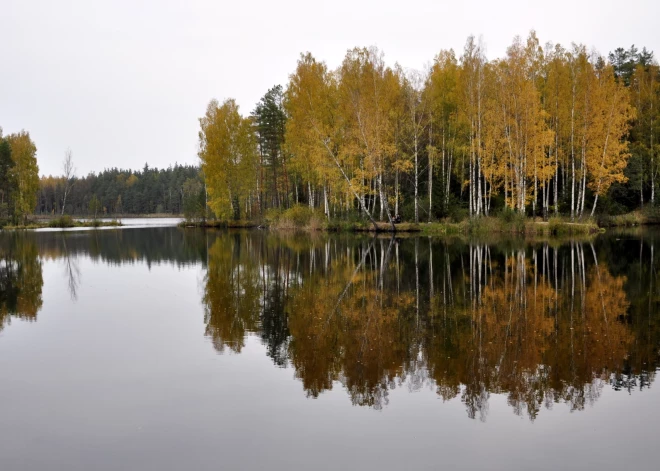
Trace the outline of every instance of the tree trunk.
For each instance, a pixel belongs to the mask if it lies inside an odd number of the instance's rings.
[[[308,204],[311,209],[313,209],[314,205],[314,200],[311,186],[311,182],[308,181]]]
[[[399,170],[397,169],[395,173],[395,216],[398,216],[399,212]]]
[[[385,192],[382,180],[382,174],[379,174],[378,179],[378,183],[379,195],[381,203],[381,210],[384,210],[387,216],[392,229],[392,232],[396,232],[396,228],[390,211]]]
[[[418,197],[419,178],[418,163],[418,139],[417,132],[415,132],[414,141],[414,222],[417,223],[419,222]]]
[[[330,214],[328,200],[327,188],[327,184],[325,182],[323,186],[324,206],[324,213],[329,221],[330,218]]]

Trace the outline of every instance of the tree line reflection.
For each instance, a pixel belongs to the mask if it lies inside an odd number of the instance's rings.
[[[42,294],[43,278],[42,267],[37,248],[33,241],[28,239],[17,233],[13,233],[0,238],[0,331],[11,322],[12,317],[18,318],[29,321],[36,321],[37,314],[42,305]]]
[[[487,419],[490,395],[505,394],[514,413],[535,419],[542,409],[561,403],[576,411],[597,400],[605,387],[630,391],[648,388],[654,380],[660,344],[660,291],[657,285],[657,261],[654,234],[614,234],[591,241],[561,243],[501,241],[497,243],[358,237],[351,235],[281,235],[258,231],[246,232],[182,231],[174,227],[161,230],[99,231],[95,233],[7,233],[0,236],[0,331],[14,318],[35,321],[42,304],[43,260],[59,260],[73,301],[77,296],[82,274],[78,263],[82,256],[108,264],[171,263],[177,266],[201,264],[205,273],[202,283],[205,331],[217,351],[241,353],[249,334],[259,336],[275,366],[292,368],[309,398],[341,385],[353,404],[379,409],[386,405],[393,388],[432,389],[444,400],[462,400],[470,418]]]
[[[489,244],[433,241],[428,239],[357,239],[353,237],[296,236],[286,237],[253,233],[223,233],[211,244],[204,290],[206,332],[219,352],[241,352],[249,333],[260,335],[274,364],[293,367],[308,396],[315,397],[339,383],[345,388],[353,404],[381,408],[388,403],[389,391],[399,386],[414,390],[432,387],[443,400],[458,398],[464,402],[469,417],[486,420],[490,394],[505,394],[514,412],[534,419],[542,408],[565,402],[574,411],[596,401],[604,387],[629,390],[648,387],[653,381],[660,337],[655,309],[658,300],[653,255],[643,256],[642,265],[648,265],[635,282],[648,285],[635,293],[647,303],[643,306],[626,295],[632,284],[624,270],[637,265],[628,258],[623,271],[612,272],[608,265],[618,242],[614,239],[592,242],[518,244]]]
[[[14,317],[35,321],[42,304],[42,289],[43,283],[42,262],[46,260],[59,261],[62,266],[62,275],[66,279],[68,291],[72,300],[76,300],[82,276],[79,261],[84,257],[109,265],[135,264],[144,263],[150,268],[153,264],[169,263],[181,267],[190,266],[201,263],[205,265],[207,257],[206,251],[209,238],[203,231],[183,231],[176,228],[151,228],[145,230],[141,229],[65,232],[9,232],[0,234],[0,331]]]
[[[110,265],[136,264],[145,263],[150,269],[152,265],[167,263],[182,267],[191,266],[206,260],[207,236],[203,231],[186,231],[171,227],[155,227],[151,228],[61,232],[62,231],[25,234],[23,236],[33,240],[38,246],[40,256],[50,260],[58,260],[71,255],[77,257],[86,257],[94,261]]]

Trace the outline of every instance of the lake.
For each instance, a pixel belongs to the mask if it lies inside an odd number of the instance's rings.
[[[660,290],[658,283],[660,231],[610,232],[592,239],[529,241],[500,237],[483,240],[439,239],[341,234],[291,234],[266,232],[179,229],[167,221],[147,222],[118,229],[0,233],[0,470],[420,469],[656,469],[660,403],[656,380],[660,347]]]

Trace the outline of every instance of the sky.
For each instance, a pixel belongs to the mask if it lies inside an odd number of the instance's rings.
[[[335,0],[328,2],[286,0],[270,1],[231,1],[189,0],[183,1],[3,0],[0,12],[0,126],[6,134],[26,129],[36,144],[40,175],[60,174],[65,151],[71,149],[78,176],[112,167],[139,169],[147,163],[152,167],[197,163],[199,119],[211,99],[235,98],[243,114],[249,114],[265,91],[278,83],[285,86],[301,53],[308,51],[334,69],[340,64],[348,49],[358,46],[376,46],[383,51],[388,65],[400,64],[405,68],[424,69],[441,49],[453,48],[459,56],[469,34],[483,39],[489,59],[502,57],[516,35],[526,37],[533,28],[542,43],[581,43],[605,55],[616,47],[645,46],[660,56],[660,0],[545,1],[380,1]]]

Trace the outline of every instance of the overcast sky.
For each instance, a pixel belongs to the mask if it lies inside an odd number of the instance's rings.
[[[348,48],[377,45],[391,66],[396,62],[407,68],[423,68],[440,49],[454,48],[459,55],[468,35],[483,36],[489,59],[503,56],[514,35],[525,36],[534,28],[541,42],[582,43],[605,54],[616,47],[645,46],[660,55],[660,0],[544,1],[380,1],[336,0],[327,3],[283,0],[275,1],[139,1],[65,1],[3,0],[0,10],[0,122],[5,134],[28,129],[38,148],[37,156],[41,174],[59,174],[65,150],[70,146],[79,175],[111,167],[140,168],[146,163],[155,168],[177,163],[196,163],[198,121],[210,99],[235,98],[246,115],[268,88],[276,84],[285,85],[301,52],[308,51],[334,68],[339,65]]]

